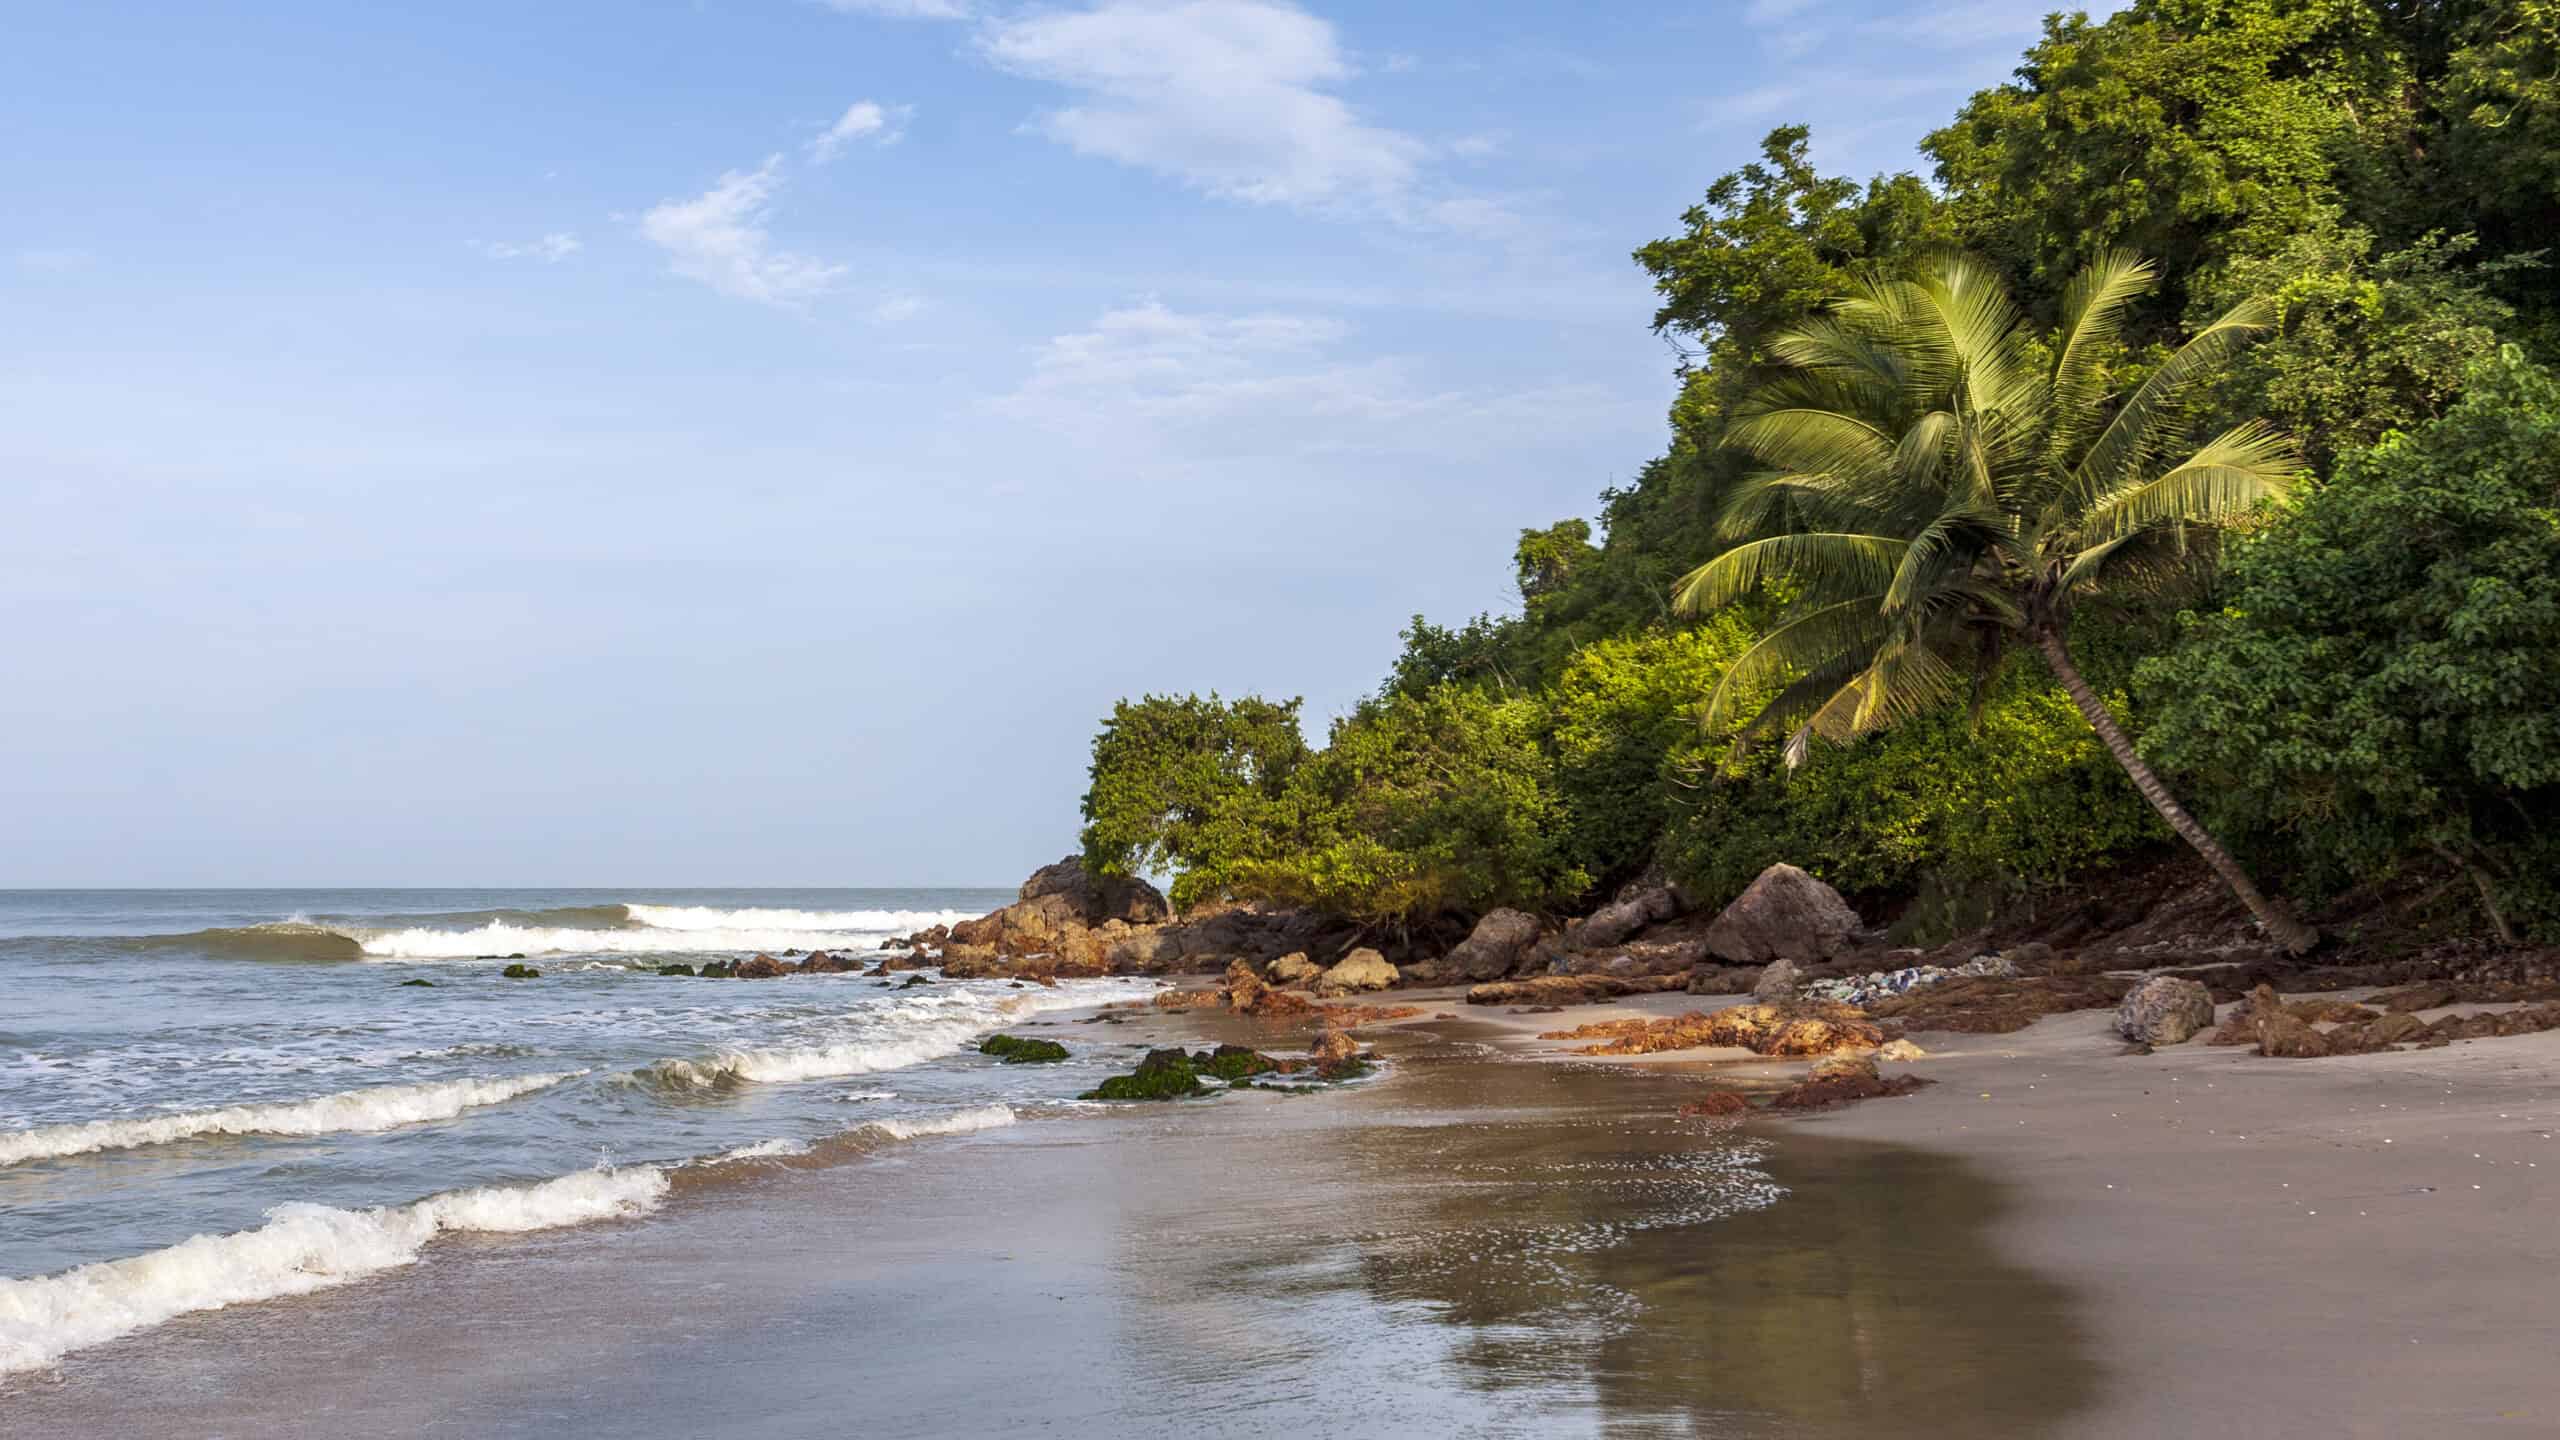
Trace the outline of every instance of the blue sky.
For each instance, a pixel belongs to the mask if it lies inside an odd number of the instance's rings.
[[[0,59],[0,601],[12,638],[0,655],[0,885],[1005,883],[1071,847],[1090,733],[1116,697],[1154,690],[1305,694],[1316,727],[1376,684],[1411,613],[1449,621],[1504,605],[1517,529],[1580,513],[1660,449],[1672,369],[1630,249],[1661,234],[1774,123],[1809,121],[1825,165],[1861,173],[1913,164],[1912,143],[1971,90],[2004,78],[2045,6],[2007,1],[1778,0],[1665,6],[1098,0],[1031,8],[966,0],[762,0],[409,6],[21,3]]]

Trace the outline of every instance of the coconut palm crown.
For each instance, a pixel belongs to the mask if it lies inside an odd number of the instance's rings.
[[[1822,314],[1772,342],[1776,373],[1737,410],[1728,440],[1769,467],[1737,484],[1722,506],[1718,526],[1732,546],[1679,581],[1674,604],[1684,614],[1707,612],[1772,584],[1788,602],[1776,624],[1723,678],[1705,708],[1712,727],[1778,687],[1743,734],[1744,743],[1786,729],[1788,763],[1800,763],[1815,738],[1843,742],[1975,693],[2019,643],[2037,648],[2099,737],[2168,824],[2194,847],[2287,950],[2308,950],[2317,936],[2264,894],[2153,774],[2070,657],[2065,629],[2073,607],[2098,599],[2138,599],[2192,588],[2215,555],[2218,526],[2283,493],[2303,468],[2291,440],[2256,420],[2195,444],[2197,392],[2273,314],[2262,301],[2245,302],[2197,333],[2119,400],[2107,388],[2125,312],[2156,278],[2150,263],[2121,251],[2098,258],[2068,286],[2057,330],[2035,331],[1991,269],[1964,255],[1937,256],[1905,274],[1870,274]]]

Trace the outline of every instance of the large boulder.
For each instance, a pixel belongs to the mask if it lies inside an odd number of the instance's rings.
[[[1374,949],[1362,948],[1354,951],[1322,974],[1314,984],[1318,994],[1335,995],[1357,991],[1381,990],[1393,985],[1399,977],[1399,971]]]
[[[1569,928],[1564,937],[1567,948],[1589,952],[1621,944],[1649,925],[1675,918],[1682,908],[1676,893],[1666,885],[1633,890]]]
[[[1515,909],[1497,908],[1483,917],[1465,940],[1446,955],[1444,969],[1454,977],[1473,982],[1493,981],[1513,974],[1528,957],[1539,936],[1540,925],[1536,917]]]
[[[1770,866],[1713,921],[1703,936],[1710,951],[1731,964],[1762,964],[1781,959],[1808,962],[1827,960],[1844,949],[1862,924],[1858,915],[1832,887],[1794,866],[1782,863]]]
[[[2157,975],[2138,984],[2120,1001],[2114,1021],[2117,1032],[2130,1042],[2158,1047],[2181,1044],[2214,1023],[2215,1007],[2208,988],[2195,980]]]
[[[1034,902],[1051,896],[1066,899],[1077,916],[1092,926],[1116,919],[1131,925],[1159,924],[1170,918],[1170,908],[1160,891],[1140,878],[1120,876],[1095,877],[1088,872],[1080,855],[1071,855],[1038,870],[1020,887],[1019,902]]]

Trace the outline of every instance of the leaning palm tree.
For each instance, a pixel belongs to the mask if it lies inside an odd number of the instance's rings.
[[[2192,586],[2215,555],[2218,526],[2284,490],[2303,468],[2289,439],[2256,420],[2194,444],[2196,392],[2272,314],[2262,302],[2246,302],[2203,329],[2115,404],[2106,379],[2126,308],[2153,283],[2154,267],[2131,254],[2108,253],[2072,281],[2056,331],[2037,334],[1988,268],[1963,256],[1936,257],[1906,275],[1872,274],[1822,314],[1772,343],[1777,374],[1736,412],[1729,441],[1770,467],[1739,482],[1722,506],[1718,525],[1732,547],[1683,578],[1673,596],[1683,614],[1710,610],[1774,583],[1788,602],[1773,629],[1727,671],[1705,710],[1716,727],[1777,686],[1739,743],[1788,730],[1787,763],[1800,763],[1814,738],[1843,742],[1982,690],[2017,645],[2033,645],[2147,802],[2198,852],[2282,946],[2300,954],[2317,935],[2266,895],[2161,783],[2072,660],[2065,638],[2073,607],[2096,600],[2150,597]]]

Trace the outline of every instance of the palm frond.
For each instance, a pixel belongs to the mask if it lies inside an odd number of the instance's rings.
[[[2156,453],[2187,392],[2222,366],[2249,338],[2273,323],[2273,307],[2254,298],[2241,302],[2187,342],[2146,379],[2117,411],[2074,468],[2069,498],[2085,506],[2123,484],[2126,477],[2141,474]]]
[[[1881,593],[1853,597],[1800,611],[1771,630],[1726,669],[1702,713],[1702,725],[1712,732],[1731,720],[1733,708],[1760,687],[1790,672],[1813,673],[1847,660],[1861,668],[1891,629],[1879,611]]]
[[[2161,522],[2215,522],[2243,512],[2264,500],[2284,495],[2305,467],[2292,439],[2261,421],[2249,421],[2224,433],[2154,479],[2118,488],[2098,499],[2076,529],[2076,537],[2084,547]]]
[[[1772,578],[1789,577],[1803,581],[1808,595],[1817,600],[1841,592],[1871,593],[1892,578],[1911,542],[1889,536],[1831,532],[1796,532],[1767,537],[1735,546],[1684,576],[1674,591],[1674,611],[1685,616],[1710,612],[1753,592]]]

